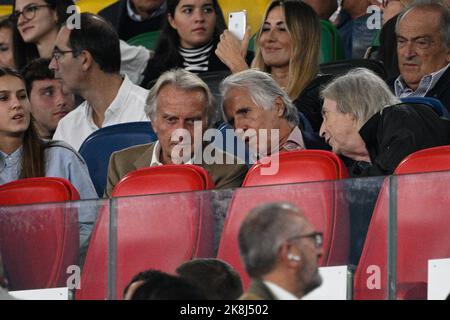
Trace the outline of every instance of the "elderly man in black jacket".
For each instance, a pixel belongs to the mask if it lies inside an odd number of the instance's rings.
[[[388,87],[383,80],[367,69],[358,68],[336,79],[326,86],[322,92],[324,103],[322,112],[324,119],[320,130],[320,134],[332,148],[333,152],[351,159],[349,166],[349,174],[353,177],[387,175],[392,174],[399,163],[408,155],[419,150],[449,143],[449,132],[450,126],[448,121],[440,118],[438,114],[431,108],[420,104],[403,104],[390,92]]]
[[[320,134],[332,148],[333,152],[343,156],[352,177],[382,176],[392,174],[399,163],[408,155],[421,149],[442,145],[449,144],[450,125],[448,120],[441,119],[431,107],[419,104],[402,104],[391,92],[383,80],[367,69],[359,68],[337,78],[323,89],[322,94],[324,100],[323,111],[323,122],[320,130]],[[351,237],[351,263],[357,264],[371,217],[382,179],[372,179],[368,181],[348,181],[347,189],[349,197],[357,195],[357,200],[349,200]]]

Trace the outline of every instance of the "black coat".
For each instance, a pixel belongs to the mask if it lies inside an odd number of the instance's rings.
[[[148,32],[160,30],[162,26],[164,19],[164,13],[156,17],[146,20],[140,22],[132,20],[129,16],[127,10],[127,0],[120,0],[101,10],[98,14],[104,18],[111,23],[116,30],[119,36],[119,38],[125,41],[137,35]]]
[[[349,166],[349,172],[352,177],[388,175],[392,174],[397,166],[405,157],[414,152],[422,149],[449,144],[450,142],[450,121],[441,119],[433,109],[425,105],[415,104],[410,105],[401,103],[396,105],[390,106],[385,108],[380,112],[371,117],[364,125],[359,132],[365,143],[371,159],[371,164],[359,161],[350,161]]]
[[[335,77],[332,75],[327,74],[325,75],[319,75],[308,84],[308,85],[293,102],[297,108],[300,113],[301,111],[310,123],[312,127],[314,132],[319,132],[319,130],[323,120],[321,112],[322,111],[323,99],[320,98],[320,92],[323,87]]]

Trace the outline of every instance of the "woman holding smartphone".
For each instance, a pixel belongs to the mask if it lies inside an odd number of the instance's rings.
[[[10,18],[15,24],[13,42],[15,65],[19,70],[32,60],[39,57],[46,58],[50,58],[56,38],[60,28],[71,14],[68,10],[69,6],[74,5],[74,0],[15,0],[13,3],[13,12]]]
[[[255,57],[251,65],[252,68],[256,68],[269,73],[288,94],[298,109],[307,119],[311,125],[314,132],[318,132],[322,121],[321,110],[322,102],[319,95],[320,85],[331,80],[331,76],[319,76],[320,45],[321,39],[321,27],[319,18],[313,9],[308,5],[300,1],[281,1],[277,0],[271,2],[265,12],[262,25],[256,36],[255,43]],[[223,35],[216,51],[217,56],[235,73],[249,68],[242,55],[248,43],[249,31],[242,42],[238,41],[230,32],[225,32]]]
[[[157,78],[164,72],[173,68],[183,68],[192,72],[197,73],[216,71],[229,70],[229,68],[216,56],[215,51],[221,35],[226,28],[226,24],[220,7],[217,0],[167,0],[166,20],[163,27],[154,55],[150,60],[144,73],[144,78],[142,85],[148,88],[150,83]]]

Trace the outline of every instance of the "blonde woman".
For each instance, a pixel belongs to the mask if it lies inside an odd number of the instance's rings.
[[[319,96],[319,84],[329,80],[329,76],[318,76],[319,68],[321,29],[319,17],[309,5],[299,1],[281,1],[277,0],[270,3],[265,12],[262,25],[256,36],[255,43],[255,57],[251,65],[252,68],[256,68],[269,73],[286,92],[293,101],[297,108],[307,119],[316,133],[322,121],[321,110],[321,100]],[[216,51],[217,56],[235,73],[250,68],[245,62],[244,55],[250,32],[248,29],[242,44],[227,31],[222,34],[220,42]]]

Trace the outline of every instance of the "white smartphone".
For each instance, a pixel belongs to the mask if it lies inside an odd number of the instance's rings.
[[[246,10],[242,10],[244,11],[233,12],[229,13],[228,26],[229,31],[231,31],[239,40],[243,40],[245,33],[247,25],[247,14]]]

